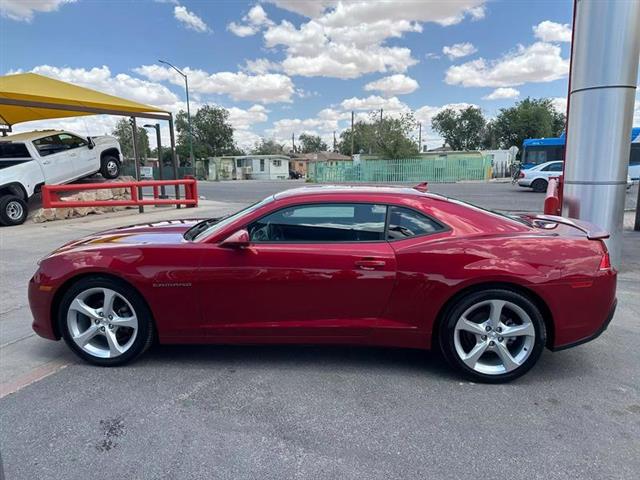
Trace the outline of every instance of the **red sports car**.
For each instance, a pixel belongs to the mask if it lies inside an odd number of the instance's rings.
[[[504,382],[522,375],[536,363],[545,345],[553,351],[583,343],[596,337],[607,327],[616,307],[616,280],[603,239],[607,234],[586,223],[559,217],[502,215],[452,199],[409,188],[379,187],[317,187],[286,190],[227,217],[203,220],[173,221],[125,227],[98,233],[60,247],[43,260],[29,284],[29,301],[35,319],[32,327],[43,338],[63,339],[78,356],[102,367],[123,364],[142,354],[156,339],[161,343],[216,343],[237,344],[282,343],[371,345],[441,350],[450,363],[475,381]]]

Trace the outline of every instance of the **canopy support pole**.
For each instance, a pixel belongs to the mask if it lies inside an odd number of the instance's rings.
[[[170,139],[172,158],[174,177],[176,181],[178,178],[178,170],[176,154],[175,139],[173,116],[172,112],[169,115],[169,121]],[[175,187],[175,194],[176,200],[179,199],[179,188],[177,184]],[[178,203],[177,207],[179,210],[180,206]]]
[[[133,153],[134,157],[136,181],[139,182],[140,180],[140,170],[138,157],[137,126],[135,117],[131,117],[132,135]],[[140,186],[138,189],[138,198],[141,199],[143,198],[142,188]],[[144,213],[144,206],[139,204],[139,213]]]

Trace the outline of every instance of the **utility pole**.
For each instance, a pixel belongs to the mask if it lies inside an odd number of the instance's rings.
[[[295,140],[295,133],[292,132],[292,143],[293,153],[296,153]]]
[[[131,117],[130,121],[132,129],[132,142],[134,159],[136,180],[137,182],[140,181],[140,166],[138,158],[138,137],[137,126],[135,117]],[[142,188],[138,186],[138,197],[141,201],[143,197]],[[144,206],[139,204],[139,213],[144,213]]]
[[[188,123],[189,137],[190,159],[191,166],[195,168],[195,164],[193,148],[193,137],[191,120],[190,109],[189,95],[188,80],[187,75],[170,63],[163,60],[158,60],[159,62],[169,66],[175,70],[179,74],[184,78],[185,84],[187,111]]]
[[[380,125],[382,128],[383,116],[383,110],[381,107],[380,112]]]
[[[418,144],[419,148],[419,153],[422,153],[422,127],[421,122],[418,122],[419,130],[419,140]]]
[[[351,155],[352,159],[354,155],[354,138],[355,134],[354,125],[354,112],[352,109],[351,116]]]
[[[336,134],[335,129],[333,132],[333,150],[335,153],[337,149]]]

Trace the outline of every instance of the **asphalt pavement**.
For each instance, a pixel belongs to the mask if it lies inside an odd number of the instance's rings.
[[[371,348],[280,346],[276,347],[156,346],[132,366],[108,369],[88,366],[71,355],[63,343],[44,340],[31,334],[25,284],[35,269],[36,260],[62,243],[94,231],[125,224],[169,218],[219,215],[300,182],[200,182],[199,190],[207,199],[198,210],[153,209],[141,216],[130,212],[0,229],[0,385],[0,449],[7,479],[271,479],[291,478],[450,479],[504,478],[553,479],[635,479],[640,468],[640,253],[640,233],[625,231],[624,259],[618,287],[619,308],[611,327],[597,340],[577,348],[555,353],[545,352],[536,368],[512,384],[493,386],[475,384],[462,380],[435,355],[419,351]],[[502,210],[539,211],[543,196],[505,184],[432,185],[431,190]]]

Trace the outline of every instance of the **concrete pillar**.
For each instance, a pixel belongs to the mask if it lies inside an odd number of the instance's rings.
[[[640,49],[640,1],[612,0],[576,0],[574,18],[565,169],[564,180],[563,215],[589,221],[609,231],[612,237],[607,242],[613,265],[619,266],[621,257],[623,215],[633,113]]]

